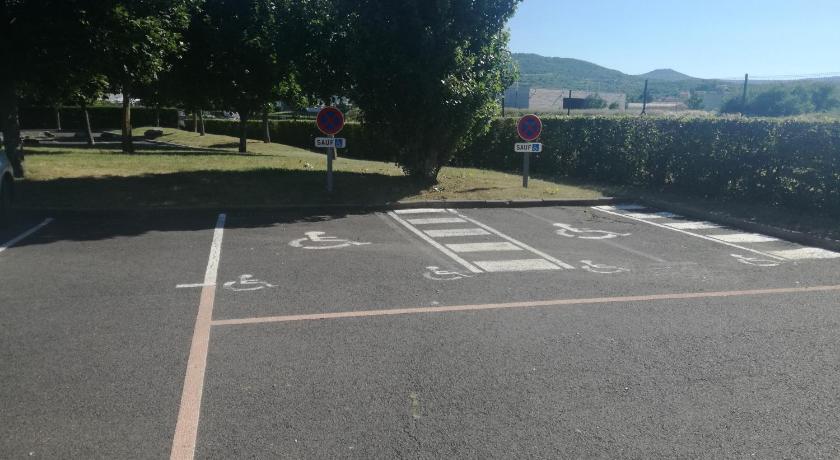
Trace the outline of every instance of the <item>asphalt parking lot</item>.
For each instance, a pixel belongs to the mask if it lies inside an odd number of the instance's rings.
[[[29,216],[0,231],[0,354],[2,361],[0,452],[6,458],[253,458],[798,457],[840,457],[840,356],[837,343],[840,319],[840,254],[630,204],[620,206],[505,209],[422,209],[372,213],[241,213],[92,218]]]

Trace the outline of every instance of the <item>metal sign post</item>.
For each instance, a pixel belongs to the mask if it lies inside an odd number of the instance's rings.
[[[526,115],[521,118],[517,124],[517,132],[521,139],[527,143],[515,143],[515,152],[519,152],[523,153],[523,187],[528,188],[530,161],[530,157],[532,153],[538,153],[542,151],[542,144],[533,142],[540,136],[543,127],[541,119],[535,115]]]
[[[327,192],[332,193],[333,189],[333,162],[337,154],[337,148],[346,148],[346,140],[343,138],[335,138],[335,135],[342,130],[345,122],[343,113],[338,109],[334,107],[324,107],[318,114],[316,118],[316,123],[319,130],[330,137],[325,138],[319,137],[315,139],[315,147],[322,147],[326,149],[327,163],[327,169],[326,188]]]
[[[327,149],[327,181],[326,190],[331,193],[333,190],[333,160],[335,148],[334,145],[334,140],[333,142],[333,147]],[[332,139],[334,139],[334,135],[332,133],[329,137]]]

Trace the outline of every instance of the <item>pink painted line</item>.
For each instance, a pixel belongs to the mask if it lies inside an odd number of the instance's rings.
[[[337,312],[263,317],[217,320],[211,322],[211,326],[222,326],[321,320],[401,315],[439,313],[491,310],[561,306],[593,304],[636,302],[734,297],[820,292],[840,291],[840,285],[827,286],[727,291],[661,294],[632,296],[566,299],[487,304],[462,305],[434,307],[420,307],[374,310]]]
[[[195,453],[197,435],[207,358],[216,287],[217,276],[226,214],[220,214],[217,221],[205,275],[204,285],[202,289],[186,371],[178,417],[173,439],[170,460],[193,460]]]

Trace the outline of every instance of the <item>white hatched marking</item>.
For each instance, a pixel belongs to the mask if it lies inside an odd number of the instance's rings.
[[[716,229],[721,228],[721,226],[710,222],[686,222],[682,223],[669,223],[663,224],[669,227],[676,229],[685,230],[695,230],[712,229]]]
[[[708,235],[710,237],[722,241],[730,243],[758,243],[778,241],[779,239],[759,234],[749,233],[740,233],[736,234]]]
[[[798,249],[790,250],[771,251],[772,254],[792,260],[817,259],[829,259],[840,258],[840,253],[835,252],[819,248],[806,247]]]
[[[464,228],[462,229],[449,229],[429,230],[424,232],[429,236],[435,238],[452,237],[477,236],[491,235],[490,233],[480,228]]]
[[[411,219],[407,219],[408,222],[414,225],[427,225],[440,224],[463,223],[466,221],[462,219],[454,217],[449,217],[445,218],[431,218]]]
[[[453,251],[460,253],[482,252],[495,251],[522,251],[523,249],[509,242],[488,242],[484,243],[475,243],[453,244],[447,244],[446,246]]]
[[[418,208],[416,209],[409,209],[395,210],[394,213],[401,215],[413,214],[436,213],[443,213],[447,211],[442,208]]]
[[[671,227],[655,222],[651,222],[649,219],[635,218],[626,213],[615,212],[604,208],[605,207],[593,207],[593,209],[612,215],[619,217],[623,217],[645,223],[650,225],[677,232],[709,241],[757,254],[767,257],[779,260],[784,260],[784,258],[776,255],[739,245],[718,240],[705,235],[691,232]]]
[[[538,256],[542,257],[554,264],[562,268],[569,269],[575,269],[575,267],[559,260],[522,242],[504,234],[484,224],[459,213],[452,209],[449,209],[450,212],[506,240],[524,249],[533,253]]]
[[[473,273],[482,273],[482,270],[462,258],[444,246],[434,240],[415,227],[404,220],[392,211],[387,214],[413,233],[452,259],[466,268]]]
[[[562,268],[544,259],[525,259],[521,260],[510,260],[488,261],[478,261],[473,263],[488,272],[518,272],[527,271],[550,270],[558,270]]]

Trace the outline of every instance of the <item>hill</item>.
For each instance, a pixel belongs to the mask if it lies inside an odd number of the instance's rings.
[[[641,78],[653,80],[673,81],[699,80],[688,75],[678,72],[672,69],[658,69],[638,76]]]

